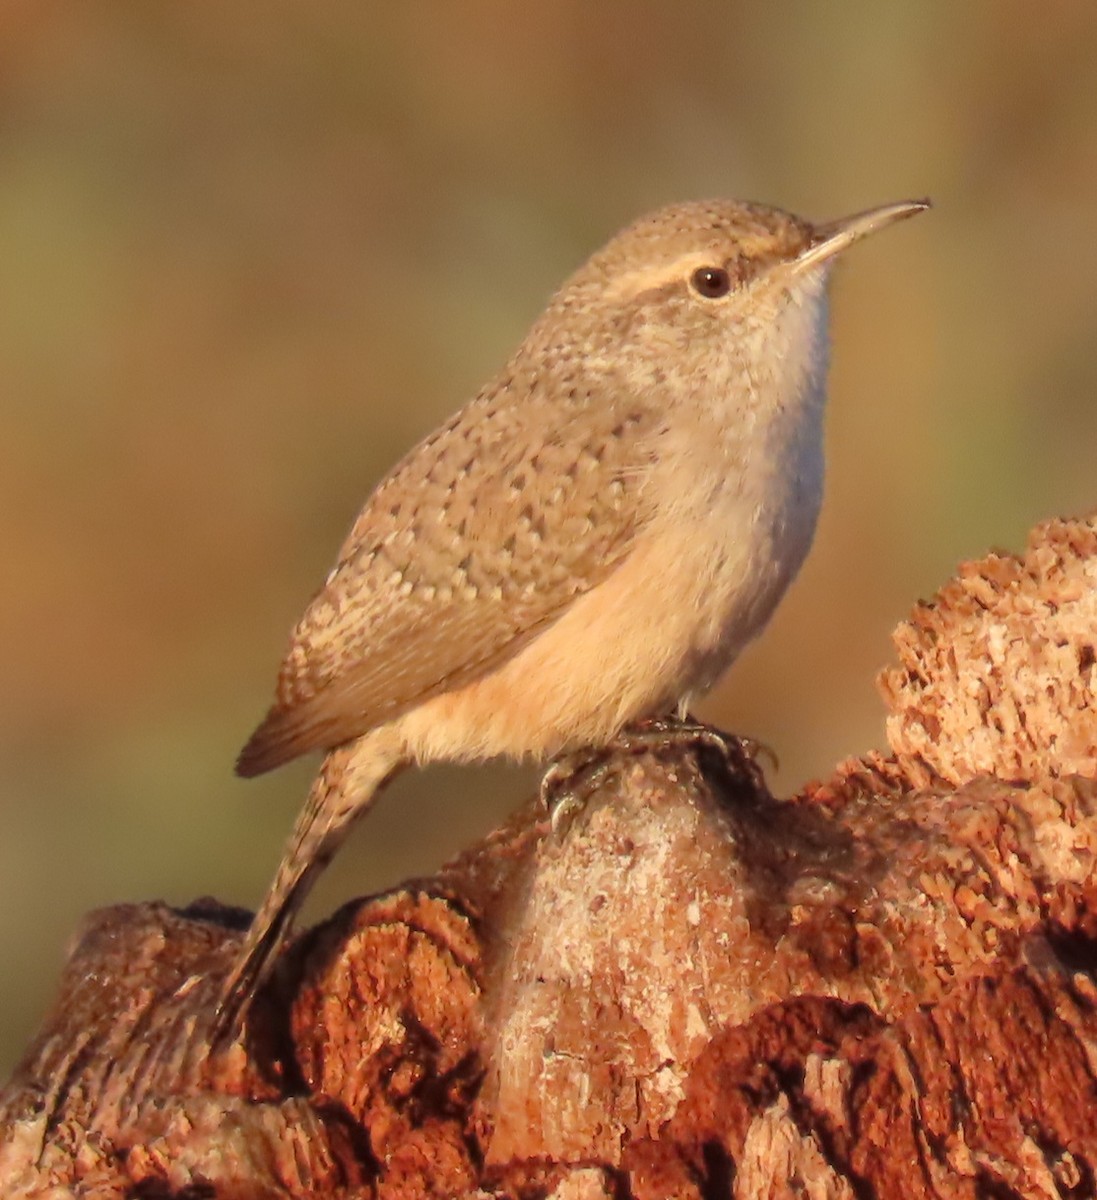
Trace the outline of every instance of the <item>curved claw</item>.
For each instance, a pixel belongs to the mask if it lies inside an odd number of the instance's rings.
[[[637,754],[670,747],[703,745],[715,751],[730,765],[746,759],[760,775],[759,757],[765,757],[774,769],[779,769],[779,758],[769,745],[757,739],[730,734],[692,718],[687,714],[643,718],[624,727],[612,741],[601,747],[585,748],[562,755],[551,762],[543,775],[539,790],[540,802],[549,816],[552,833],[559,834],[616,768],[612,758],[615,753]]]

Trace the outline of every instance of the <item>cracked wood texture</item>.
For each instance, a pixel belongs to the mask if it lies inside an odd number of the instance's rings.
[[[536,804],[434,876],[352,904],[296,940],[254,1011],[247,1043],[211,1053],[205,1036],[220,978],[231,963],[246,915],[203,901],[181,911],[149,902],[92,913],[72,948],[54,1007],[0,1099],[0,1194],[6,1197],[470,1197],[649,1198],[1081,1197],[1097,1195],[1097,676],[1097,521],[1052,521],[1034,530],[1026,554],[974,561],[895,633],[899,664],[882,675],[890,751],[846,762],[790,800],[773,799],[750,761],[697,745],[616,757],[588,803],[551,829]]]

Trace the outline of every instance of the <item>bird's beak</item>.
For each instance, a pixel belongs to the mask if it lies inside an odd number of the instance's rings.
[[[816,226],[809,247],[790,264],[796,275],[811,269],[845,250],[854,243],[879,230],[931,208],[929,198],[888,204],[836,221]]]

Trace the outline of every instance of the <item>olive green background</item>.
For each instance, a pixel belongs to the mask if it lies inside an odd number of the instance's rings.
[[[0,1067],[14,1062],[50,998],[67,942],[87,909],[116,901],[205,895],[255,905],[309,780],[309,762],[245,785],[230,773],[235,752],[265,707],[288,632],[373,483],[399,455],[472,393],[512,349],[550,290],[616,228],[653,205],[726,194],[774,202],[822,220],[898,198],[932,195],[937,209],[858,248],[841,266],[834,290],[828,493],[814,555],[767,633],[705,704],[703,715],[771,743],[781,755],[780,791],[884,739],[873,674],[889,658],[889,629],[963,559],[993,546],[1018,547],[1036,519],[1097,505],[1097,5],[1024,0],[735,4],[711,0],[380,3],[1,1],[0,30]],[[533,774],[488,768],[430,771],[401,779],[323,881],[308,913],[437,864],[527,795]]]

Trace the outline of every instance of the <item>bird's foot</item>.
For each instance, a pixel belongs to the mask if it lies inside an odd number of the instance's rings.
[[[617,768],[614,758],[619,754],[636,754],[673,748],[702,746],[718,754],[729,769],[748,770],[760,777],[759,758],[765,757],[776,770],[779,761],[771,747],[756,739],[728,734],[685,714],[645,718],[627,725],[605,747],[587,747],[561,756],[551,762],[542,779],[540,789],[541,804],[550,815],[551,828],[555,834],[568,823]]]
[[[541,805],[549,815],[552,832],[557,834],[568,826],[574,817],[610,776],[615,768],[612,759],[612,746],[595,748],[587,747],[561,755],[550,763],[542,778],[539,791]]]
[[[610,746],[634,752],[701,745],[716,752],[730,764],[746,758],[753,765],[763,756],[774,770],[779,768],[778,756],[769,745],[755,738],[726,733],[685,713],[681,715],[662,716],[644,719],[626,726]]]

